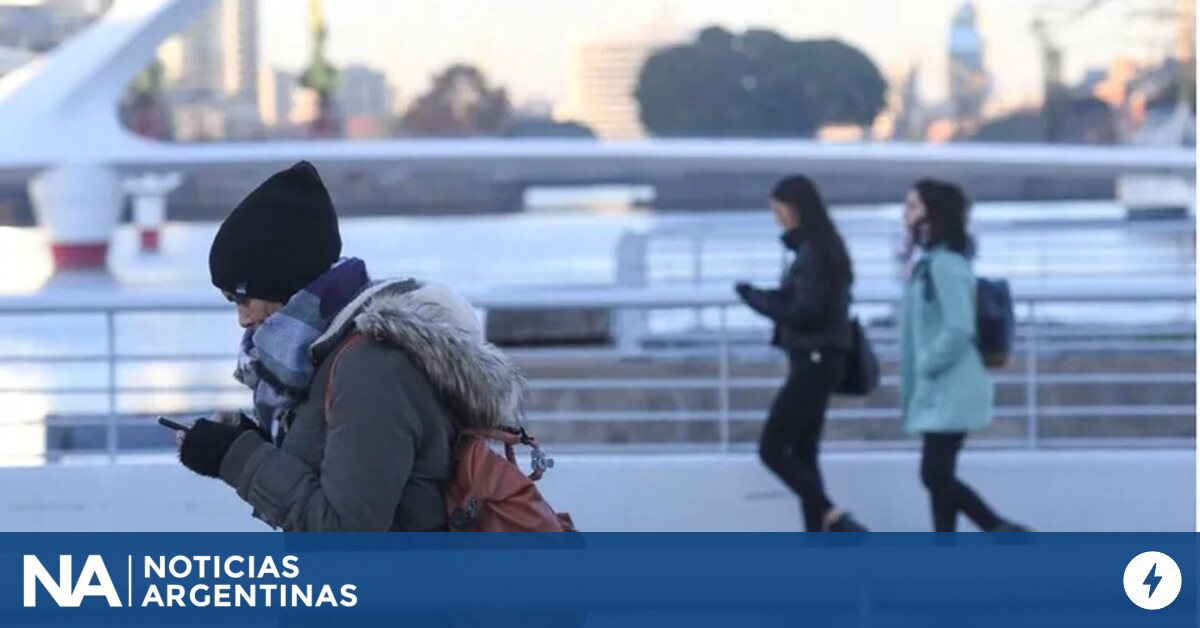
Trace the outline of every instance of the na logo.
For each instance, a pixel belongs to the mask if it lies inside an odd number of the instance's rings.
[[[88,555],[77,581],[72,584],[72,555],[61,555],[59,559],[59,567],[57,579],[51,574],[35,555],[24,555],[24,607],[37,607],[37,593],[36,586],[39,581],[58,607],[79,607],[85,598],[94,596],[106,598],[109,607],[121,607],[122,603],[102,557],[98,555]]]

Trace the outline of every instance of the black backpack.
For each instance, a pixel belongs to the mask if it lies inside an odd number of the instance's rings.
[[[991,369],[999,369],[1008,365],[1015,336],[1015,311],[1009,283],[1003,279],[990,279],[981,277],[976,280],[976,326],[975,341],[985,366]],[[923,277],[925,285],[925,298],[930,301],[935,297],[933,283],[927,271]]]
[[[976,315],[976,342],[985,366],[989,368],[1003,368],[1008,364],[1015,336],[1015,317],[1014,306],[1008,281],[1001,279],[978,278],[977,282]]]

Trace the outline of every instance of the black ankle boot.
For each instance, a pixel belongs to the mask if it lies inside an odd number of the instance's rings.
[[[843,512],[832,522],[826,522],[824,529],[827,532],[866,532],[870,531],[866,527],[856,520],[848,513]]]

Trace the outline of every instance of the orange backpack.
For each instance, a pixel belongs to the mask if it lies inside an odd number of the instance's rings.
[[[449,532],[571,532],[576,531],[569,513],[555,513],[534,485],[553,464],[553,460],[546,457],[533,437],[527,434],[524,429],[499,428],[488,430],[463,430],[458,433],[453,453],[454,470],[445,495]],[[338,360],[343,352],[361,340],[356,333],[345,341],[334,357],[334,363],[330,370],[325,399],[325,418],[329,418],[332,396],[332,383]],[[516,460],[514,448],[518,443],[532,447],[533,471],[527,476],[521,471]],[[499,456],[489,445],[489,440],[504,444],[505,457]]]
[[[459,433],[454,453],[455,471],[446,493],[447,518],[451,532],[576,532],[570,514],[555,512],[534,484],[554,462],[547,459],[534,438],[521,429],[502,428],[490,430],[465,430]],[[519,469],[514,448],[518,443],[532,447],[532,472],[527,476]],[[489,440],[503,443],[505,454],[503,458],[489,446]]]

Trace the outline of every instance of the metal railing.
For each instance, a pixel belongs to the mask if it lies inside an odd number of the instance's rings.
[[[982,272],[1002,272],[1005,276],[1120,275],[1159,275],[1192,276],[1195,272],[1195,219],[1188,217],[1154,220],[1130,220],[1115,217],[1053,220],[1044,218],[1015,220],[987,219],[973,221],[972,229],[982,243],[978,265]],[[773,278],[786,262],[787,251],[770,244],[776,241],[778,229],[769,219],[753,214],[737,221],[727,219],[716,225],[669,223],[645,233],[630,234],[626,237],[640,242],[626,242],[619,264],[645,266],[648,283],[688,282],[693,283],[741,278]],[[860,217],[847,210],[836,217],[853,257],[858,277],[892,277],[897,273],[896,250],[902,234],[898,220],[884,220],[877,211]],[[1053,234],[1052,246],[1047,246],[1046,234]],[[645,260],[631,258],[640,254]]]
[[[612,343],[589,347],[522,348],[509,351],[532,377],[527,420],[560,446],[590,449],[618,445],[629,450],[714,449],[726,451],[751,447],[771,396],[782,380],[782,359],[766,346],[766,327],[739,305],[726,285],[642,289],[574,289],[468,295],[483,314],[500,309],[545,310],[602,310],[615,313]],[[983,442],[995,446],[1039,447],[1078,444],[1186,444],[1194,442],[1195,400],[1194,285],[1188,280],[1150,279],[1120,282],[1013,282],[1022,320],[1012,366],[994,375],[997,387],[996,426]],[[41,325],[60,334],[47,345],[0,343],[0,398],[36,399],[46,411],[23,421],[0,419],[0,428],[46,440],[50,430],[104,430],[101,451],[111,462],[138,447],[124,441],[128,428],[150,425],[154,414],[193,414],[249,406],[249,393],[229,379],[238,335],[229,306],[209,297],[181,293],[172,295],[0,299],[0,339],[33,338]],[[868,328],[886,370],[882,389],[868,400],[841,401],[829,412],[832,446],[907,446],[898,426],[897,330],[884,317]],[[1106,310],[1130,302],[1140,307],[1163,306],[1176,313],[1155,324],[1065,324],[1044,313],[1064,304]],[[856,290],[859,308],[891,306],[898,298],[898,286],[882,284]],[[156,332],[184,344],[178,348],[142,339],[151,322],[175,321]],[[40,383],[21,383],[22,374],[41,372]],[[54,460],[55,446],[29,455]],[[643,320],[640,326],[623,325],[631,312]],[[83,398],[58,409],[55,399]],[[154,369],[175,368],[169,376],[156,376]],[[22,323],[19,331],[7,331],[14,320]]]

